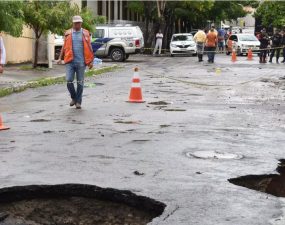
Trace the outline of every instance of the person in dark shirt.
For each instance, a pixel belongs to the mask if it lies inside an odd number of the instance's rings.
[[[269,49],[267,49],[270,42],[267,34],[265,31],[261,31],[263,32],[259,35],[260,39],[259,38],[260,44],[260,63],[266,63],[266,58],[268,50]]]
[[[282,56],[283,54],[283,59],[282,63],[285,63],[285,32],[283,29],[281,32],[282,39],[281,40],[281,44],[283,48],[283,53]]]
[[[281,48],[281,41],[282,37],[280,33],[279,34],[279,30],[276,30],[274,34],[271,39],[272,43],[271,47],[272,47],[271,51],[270,58],[269,62],[272,63],[272,60],[275,54],[276,51],[276,63],[279,63],[279,60]]]

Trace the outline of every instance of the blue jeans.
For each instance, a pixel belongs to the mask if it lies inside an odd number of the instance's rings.
[[[213,63],[214,62],[215,54],[216,47],[207,47],[208,54],[207,52],[208,57],[208,61]]]
[[[83,89],[84,85],[84,76],[86,67],[84,62],[73,62],[66,64],[66,75],[67,87],[70,93],[72,99],[77,103],[81,104],[82,100]],[[74,83],[73,83],[75,76],[76,73],[77,86],[77,90],[75,91]]]

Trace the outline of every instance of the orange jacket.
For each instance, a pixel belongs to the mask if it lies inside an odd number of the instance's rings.
[[[94,54],[92,49],[91,42],[90,32],[87,30],[83,29],[83,40],[84,56],[84,60],[86,65],[88,65],[92,63],[94,59]],[[65,35],[63,49],[64,62],[66,63],[70,63],[73,60],[74,56],[72,46],[72,29],[71,29],[67,31],[66,30]]]

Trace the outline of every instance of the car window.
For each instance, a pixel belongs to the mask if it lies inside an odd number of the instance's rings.
[[[240,36],[240,41],[258,41],[258,39],[253,35],[242,35],[244,36]]]
[[[105,33],[104,29],[96,29],[96,30],[94,34],[94,38],[104,38]]]
[[[236,41],[237,43],[238,39],[236,35],[231,35],[229,39],[229,40]]]
[[[172,41],[192,41],[193,40],[193,36],[191,35],[176,35],[178,36],[173,36]]]

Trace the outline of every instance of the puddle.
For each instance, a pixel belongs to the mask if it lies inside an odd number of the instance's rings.
[[[86,83],[85,83],[84,87],[89,88],[87,87],[93,88],[91,87],[102,86],[104,85],[104,83],[90,82]]]
[[[285,159],[281,159],[276,170],[279,174],[275,174],[255,175],[250,175],[229,179],[228,181],[233,184],[251,189],[273,195],[277,197],[285,197]]]
[[[171,104],[164,101],[156,101],[158,102],[153,102],[147,103],[153,105],[157,105],[161,106],[162,105],[166,105]]]
[[[4,188],[0,190],[0,217],[2,225],[13,225],[17,224],[26,225],[64,225],[62,224],[75,225],[81,224],[88,225],[101,225],[105,224],[112,225],[123,225],[127,224],[144,225],[148,224],[152,219],[161,215],[165,208],[165,204],[143,196],[139,196],[129,191],[124,191],[108,188],[102,188],[90,185],[72,184],[66,184],[62,185],[49,185],[29,186]]]
[[[244,157],[241,155],[230,153],[221,152],[215,151],[197,151],[195,152],[188,152],[187,151],[186,156],[191,158],[193,157],[203,159],[240,159]]]

